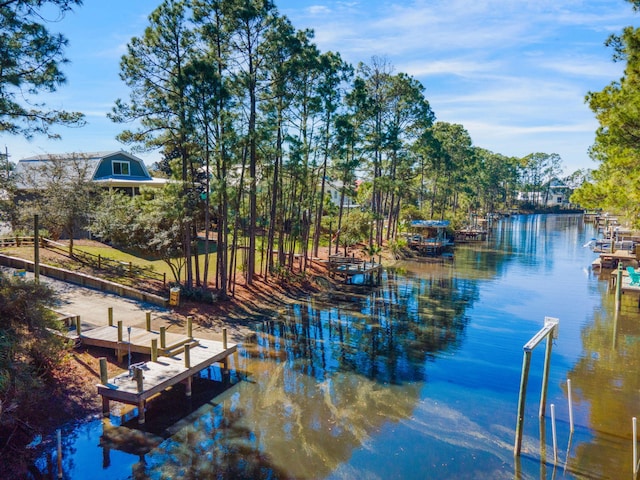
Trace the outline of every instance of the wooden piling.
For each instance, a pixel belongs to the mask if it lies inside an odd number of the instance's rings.
[[[191,397],[192,395],[192,376],[190,376],[186,378],[184,382],[185,384],[185,393],[186,397]]]
[[[75,318],[76,328],[76,333],[79,338],[81,334],[81,318],[78,314]]]
[[[113,326],[113,307],[108,307],[108,324],[109,326]]]
[[[193,316],[187,316],[186,330],[186,334],[189,338],[193,338],[193,329],[192,331]]]
[[[543,368],[543,377],[542,382],[540,404],[539,413],[539,417],[545,416],[547,395],[548,380],[550,368],[551,355],[553,343],[553,336],[551,332],[547,337],[544,363]]]
[[[146,419],[145,416],[146,401],[142,399],[138,402],[138,422],[140,425],[145,424]]]
[[[637,434],[637,418],[633,416],[632,421],[632,440],[633,444],[632,448],[633,452],[633,474],[635,478],[640,469],[638,458],[638,450],[637,445],[638,441]]]
[[[618,312],[621,308],[622,283],[622,262],[619,262],[618,264],[616,284],[616,298],[615,296],[616,309]]]
[[[123,342],[123,320],[122,322],[121,320],[117,322],[117,345],[116,352],[117,360],[120,364],[123,360],[125,352],[120,347]]]
[[[166,327],[162,326],[161,328],[160,326],[160,347],[163,351],[166,347]]]
[[[105,396],[102,396],[102,407],[103,417],[109,417],[110,413],[110,411],[109,398]]]
[[[107,361],[106,357],[100,357],[99,359],[100,373],[100,380],[102,385],[107,385],[108,381],[108,374]]]
[[[226,351],[227,347],[227,329],[225,328],[223,328],[223,347]]]
[[[146,329],[147,331],[151,331],[151,313],[152,312],[148,311],[146,313]]]
[[[157,362],[158,354],[158,340],[154,337],[151,341],[151,361],[153,362]]]
[[[514,449],[514,454],[519,457],[521,449],[524,419],[524,412],[526,400],[526,394],[528,379],[531,357],[531,350],[524,350],[521,380],[518,404],[518,409],[516,431],[516,441]]]
[[[184,362],[185,368],[191,368],[190,361],[190,346],[189,344],[185,344],[184,347]]]
[[[143,370],[140,368],[135,368],[135,378],[137,386],[137,389],[138,393],[142,393],[144,390]]]
[[[57,428],[57,460],[58,474],[58,478],[63,478],[62,455],[62,447],[61,430]]]

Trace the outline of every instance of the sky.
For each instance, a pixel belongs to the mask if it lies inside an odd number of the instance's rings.
[[[276,7],[299,29],[309,28],[315,31],[314,41],[321,51],[338,51],[345,60],[356,66],[360,62],[370,64],[374,56],[385,58],[393,67],[395,73],[405,72],[421,82],[437,121],[461,124],[469,133],[475,146],[508,156],[522,157],[534,152],[555,153],[561,156],[566,175],[578,169],[599,167],[588,155],[598,124],[584,99],[588,92],[597,91],[622,77],[624,64],[612,62],[612,50],[604,45],[606,38],[630,25],[640,26],[640,17],[625,0],[275,0]],[[119,77],[119,62],[131,37],[142,35],[149,15],[161,0],[85,0],[84,5],[49,26],[50,30],[62,33],[70,40],[66,55],[70,62],[63,67],[68,81],[53,94],[42,95],[48,107],[84,112],[88,124],[81,128],[56,127],[63,140],[51,140],[38,136],[29,141],[16,136],[0,135],[0,147],[5,146],[12,160],[48,153],[131,150],[114,138],[127,126],[111,122],[107,117],[117,98],[128,99],[129,90]],[[149,164],[160,159],[159,152],[135,153]]]

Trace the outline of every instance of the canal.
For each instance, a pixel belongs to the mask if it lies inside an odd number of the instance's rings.
[[[63,472],[66,479],[262,478],[267,479],[446,479],[576,478],[603,479],[632,478],[632,417],[640,415],[640,312],[636,298],[625,298],[617,315],[607,279],[589,268],[596,254],[582,246],[597,234],[579,215],[512,216],[499,222],[493,236],[485,242],[457,246],[453,263],[439,264],[406,261],[387,271],[381,288],[360,294],[325,294],[289,308],[271,321],[258,324],[242,350],[228,387],[221,388],[222,373],[213,367],[194,383],[194,398],[185,406],[180,388],[149,403],[148,424],[139,428],[132,412],[70,425],[63,430]],[[559,333],[553,344],[545,420],[538,417],[545,343],[534,350],[529,378],[521,456],[514,460],[515,429],[524,344],[542,328],[545,316],[559,318]],[[45,451],[37,466],[41,472],[56,472],[56,450]],[[555,407],[557,455],[554,459],[550,405]],[[574,429],[570,432],[567,382],[570,378]]]

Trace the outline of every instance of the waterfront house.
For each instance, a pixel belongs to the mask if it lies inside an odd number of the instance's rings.
[[[155,178],[151,176],[142,159],[124,151],[115,151],[84,153],[74,153],[39,155],[19,160],[14,172],[17,188],[22,191],[31,191],[38,190],[54,174],[66,176],[70,178],[80,175],[106,188],[122,191],[130,195],[139,194],[141,187],[161,188],[167,183],[166,179]]]

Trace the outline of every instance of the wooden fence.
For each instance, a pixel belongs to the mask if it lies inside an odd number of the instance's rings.
[[[117,276],[160,281],[166,286],[166,273],[155,272],[153,269],[136,265],[131,262],[125,262],[117,261],[101,255],[95,255],[90,253],[75,249],[71,255],[69,252],[69,246],[46,238],[41,238],[40,241],[41,248],[45,248],[56,252],[78,261],[83,264],[99,270],[103,270]],[[7,247],[34,246],[34,237],[19,237],[17,236],[0,238],[0,247]]]

